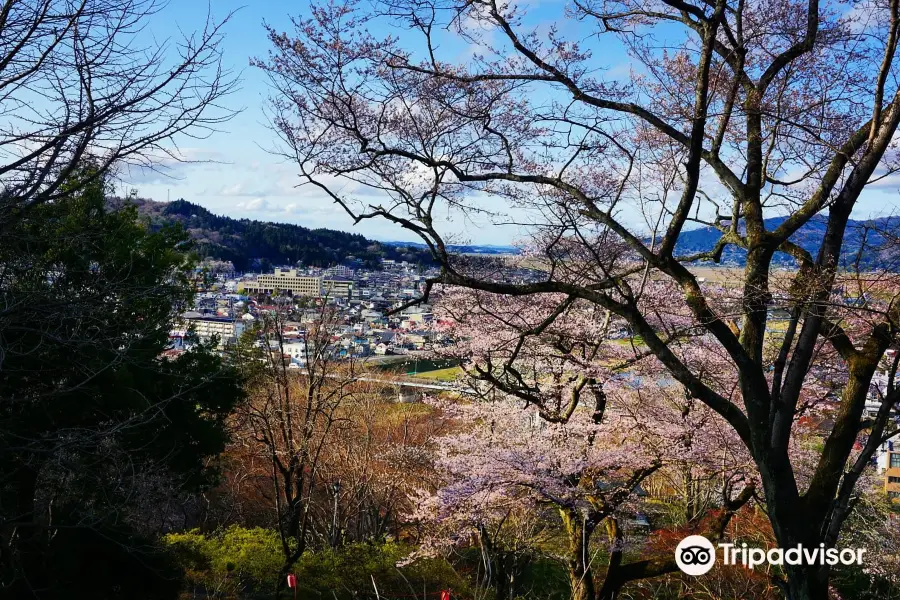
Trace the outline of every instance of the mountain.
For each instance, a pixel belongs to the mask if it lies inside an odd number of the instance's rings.
[[[460,254],[506,255],[516,255],[520,253],[518,247],[501,245],[489,245],[447,245],[448,249],[452,252]],[[401,247],[411,247],[421,249],[428,249],[426,244],[419,242],[410,242],[388,241],[384,244]]]
[[[141,215],[149,219],[153,227],[177,222],[182,224],[196,243],[200,257],[231,261],[239,271],[300,262],[305,265],[325,267],[346,262],[351,256],[361,260],[367,268],[377,268],[381,258],[426,265],[434,264],[425,245],[417,242],[381,242],[367,239],[362,235],[327,229],[311,229],[298,225],[219,216],[200,206],[182,199],[167,203],[143,199],[130,199]],[[900,235],[900,217],[886,217],[872,220],[849,220],[841,262],[845,266],[858,262],[862,268],[878,268],[900,271],[900,245],[894,246]],[[722,234],[711,226],[682,232],[676,247],[677,255],[688,255],[712,250]],[[827,225],[827,217],[815,216],[790,239],[814,255],[818,253]],[[519,249],[511,246],[483,245],[457,245],[449,247],[455,253],[488,255],[517,254]],[[746,251],[730,245],[722,254],[722,265],[742,266],[745,262]],[[776,253],[773,264],[784,267],[796,266],[794,259],[783,253]],[[765,219],[766,228],[771,231],[785,221],[785,216]]]
[[[310,229],[299,225],[233,218],[216,215],[201,206],[182,199],[166,203],[143,199],[129,199],[128,203],[136,206],[139,214],[149,219],[152,228],[172,223],[181,223],[194,241],[201,257],[231,261],[237,270],[266,269],[272,265],[297,264],[325,267],[343,263],[351,257],[361,260],[367,268],[377,269],[381,258],[421,264],[431,264],[430,254],[423,249],[402,245],[388,244],[367,239],[362,235],[327,229]]]
[[[877,268],[900,271],[900,217],[886,217],[872,220],[849,220],[841,262],[845,267],[858,262],[862,268]],[[682,256],[711,251],[722,236],[720,231],[710,226],[681,232],[676,249],[677,254]],[[796,232],[790,239],[816,257],[827,227],[827,217],[819,215],[814,217]],[[520,249],[512,246],[484,245],[449,246],[452,251],[463,254],[483,254],[487,255],[518,254]],[[747,252],[732,245],[727,247],[722,254],[721,265],[744,266]],[[796,267],[796,261],[788,255],[778,252],[772,262],[779,267]],[[774,217],[765,220],[766,228],[771,231],[783,223],[787,217]],[[385,242],[390,245],[404,245],[424,249],[426,245],[419,243]]]
[[[849,220],[840,263],[845,267],[858,262],[862,268],[881,268],[900,271],[900,247],[896,244],[900,236],[900,216],[867,220]],[[676,247],[676,255],[689,255],[712,250],[723,234],[711,226],[682,232]],[[792,241],[809,252],[815,258],[823,240],[827,225],[827,217],[818,215],[803,226],[791,237]],[[729,245],[723,253],[721,264],[743,266],[746,259],[746,250]],[[795,259],[781,252],[775,254],[774,264],[786,267],[796,266]],[[775,217],[765,220],[766,229],[771,231],[783,223],[787,217]],[[739,226],[743,232],[743,223]]]

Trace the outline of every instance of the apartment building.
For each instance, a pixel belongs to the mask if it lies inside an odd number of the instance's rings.
[[[340,278],[335,278],[322,279],[322,295],[331,298],[341,298],[348,299],[351,297],[353,286],[353,281],[348,279]]]
[[[187,329],[192,329],[201,340],[207,340],[215,336],[219,339],[219,348],[233,343],[243,334],[245,324],[242,319],[204,315],[194,312],[189,312],[182,315],[181,324]]]
[[[883,443],[881,448],[876,451],[876,463],[878,468],[878,472],[884,476],[884,488],[886,493],[891,500],[895,502],[900,502],[900,436],[895,436],[894,438]]]
[[[342,298],[350,298],[353,285],[352,280],[337,277],[325,278],[298,274],[296,269],[287,270],[276,268],[274,274],[260,274],[255,281],[244,282],[242,287],[246,293],[257,294],[279,294],[297,296]]]
[[[320,297],[322,293],[322,279],[318,277],[299,275],[296,269],[287,270],[276,268],[274,274],[260,274],[255,281],[244,282],[243,289],[248,293],[261,294],[273,294],[278,293],[297,296],[305,296]]]

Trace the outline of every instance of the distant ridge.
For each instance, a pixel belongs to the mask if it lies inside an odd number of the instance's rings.
[[[312,229],[293,224],[277,223],[215,215],[204,207],[182,199],[166,203],[143,199],[131,199],[126,202],[135,205],[142,216],[149,219],[152,226],[158,227],[170,223],[181,223],[194,241],[201,257],[233,262],[237,270],[267,269],[271,266],[301,263],[308,266],[326,267],[344,263],[352,256],[362,261],[367,268],[377,269],[382,258],[421,264],[431,264],[432,260],[427,251],[408,245],[378,242],[357,234],[328,229]]]
[[[895,247],[895,241],[900,235],[900,217],[895,216],[868,220],[850,220],[846,231],[840,265],[846,267],[858,262],[859,266],[866,269],[886,269],[894,271],[900,270],[900,246]],[[711,226],[682,232],[676,247],[676,254],[682,256],[711,251],[722,236],[721,232]],[[826,216],[817,215],[797,231],[790,240],[806,250],[815,258],[819,251],[827,226]],[[730,244],[722,254],[721,265],[743,266],[746,261],[746,251]],[[775,255],[774,264],[787,267],[796,265],[794,259],[788,255],[780,252]],[[787,217],[775,217],[764,220],[767,230],[773,230],[785,221]]]
[[[505,245],[494,245],[488,244],[486,245],[449,245],[448,248],[451,252],[463,254],[507,255],[518,255],[520,251],[517,247]],[[427,250],[427,245],[420,242],[387,241],[383,243],[398,247],[412,247]]]
[[[841,259],[842,266],[858,263],[861,268],[900,271],[900,243],[895,249],[894,241],[900,237],[900,217],[886,217],[870,220],[850,220],[845,237],[844,250]],[[677,256],[686,256],[712,251],[723,234],[710,226],[682,232],[676,247]],[[815,216],[790,239],[806,250],[815,258],[818,252],[827,227],[827,217]],[[519,254],[519,249],[513,246],[491,245],[459,245],[449,247],[453,252],[473,254]],[[746,261],[746,251],[731,244],[723,251],[720,266],[744,266]],[[792,268],[797,263],[789,255],[779,252],[774,256],[773,265]],[[765,220],[766,229],[773,230],[783,223],[787,217],[774,217]],[[384,242],[390,245],[403,245],[426,249],[425,244],[414,242]],[[715,264],[707,261],[697,261],[702,263]]]
[[[358,234],[328,229],[311,229],[298,225],[219,216],[196,204],[182,199],[167,203],[143,199],[128,200],[155,226],[177,222],[183,225],[197,245],[198,252],[203,257],[230,261],[241,271],[278,265],[301,263],[305,265],[325,267],[343,263],[351,256],[361,260],[367,268],[377,268],[382,258],[426,265],[434,264],[426,245],[420,242],[375,241]],[[858,263],[863,269],[885,269],[900,272],[900,246],[895,247],[895,242],[900,236],[900,217],[894,216],[868,220],[849,220],[841,262],[843,267]],[[676,247],[677,255],[684,256],[711,251],[723,234],[710,226],[682,232]],[[815,216],[790,239],[816,257],[827,226],[826,216]],[[462,254],[499,255],[520,254],[519,248],[508,245],[450,245],[451,252]],[[722,254],[721,266],[744,266],[746,259],[746,251],[729,245]],[[783,253],[777,253],[772,264],[784,267],[796,266],[794,259]],[[766,229],[772,230],[782,224],[787,217],[774,217],[765,220]]]

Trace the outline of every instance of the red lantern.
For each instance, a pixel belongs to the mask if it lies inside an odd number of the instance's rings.
[[[293,574],[288,574],[287,577],[287,584],[289,588],[296,588],[297,584],[297,580],[295,575]]]
[[[441,591],[440,596],[441,600],[451,600],[451,596],[449,591],[445,590]]]

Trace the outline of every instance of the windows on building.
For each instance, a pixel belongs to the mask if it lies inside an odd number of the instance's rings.
[[[900,468],[900,453],[890,453],[890,468]]]
[[[889,476],[888,479],[888,483],[893,484],[900,484],[900,477],[896,476]]]

